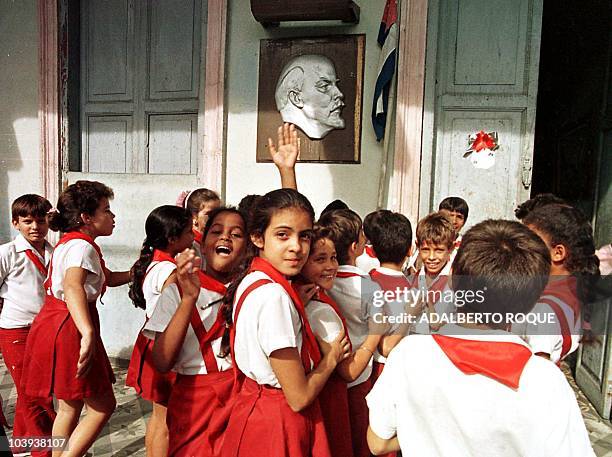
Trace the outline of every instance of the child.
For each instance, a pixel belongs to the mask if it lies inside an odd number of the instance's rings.
[[[221,201],[219,196],[215,191],[204,188],[200,188],[187,192],[181,205],[182,193],[177,201],[177,206],[181,206],[186,209],[192,214],[194,240],[193,247],[198,257],[203,258],[200,251],[202,239],[202,234],[208,218],[209,213],[221,205]]]
[[[366,243],[363,254],[356,259],[356,266],[362,270],[362,271],[369,272],[376,268],[380,267],[380,262],[375,253],[372,244],[371,238],[375,236],[373,232],[376,228],[372,226],[372,220],[377,211],[368,214],[364,219],[363,224],[363,229],[366,239]]]
[[[267,193],[261,198],[253,212],[248,234],[258,251],[258,256],[246,260],[224,299],[225,316],[234,319],[230,338],[233,360],[237,369],[246,376],[237,396],[224,437],[222,456],[313,457],[326,457],[330,455],[317,396],[338,363],[346,357],[349,343],[342,332],[331,345],[322,343],[322,356],[306,317],[303,304],[287,279],[298,274],[308,258],[314,213],[309,201],[295,190],[281,189]]]
[[[100,336],[100,324],[95,302],[108,286],[118,286],[129,282],[129,272],[111,272],[105,266],[100,249],[95,242],[96,237],[111,235],[114,229],[114,215],[110,209],[109,201],[113,196],[112,190],[100,182],[90,181],[78,181],[66,188],[59,198],[56,211],[48,215],[51,230],[64,232],[53,253],[45,286],[47,293],[43,307],[33,322],[26,345],[23,378],[28,380],[25,389],[27,395],[45,398],[54,393],[60,407],[53,425],[52,436],[68,438],[66,450],[57,454],[64,456],[84,455],[114,410],[116,403],[112,388],[114,376]],[[87,414],[79,421],[83,405],[87,405]]]
[[[463,199],[459,197],[447,197],[440,202],[438,210],[439,211],[444,214],[450,219],[457,234],[457,241],[461,239],[460,233],[462,229],[467,221],[469,213],[469,208],[467,202]]]
[[[543,239],[550,251],[551,259],[550,279],[533,312],[544,315],[554,312],[556,319],[554,323],[527,325],[522,332],[534,352],[558,363],[577,349],[580,341],[582,323],[581,316],[582,304],[590,302],[590,292],[599,275],[599,262],[595,254],[591,225],[580,211],[568,205],[556,204],[549,204],[534,209],[524,217],[523,223]]]
[[[453,284],[456,292],[482,297],[465,304],[458,312],[466,318],[462,325],[446,324],[437,335],[413,335],[403,339],[389,356],[385,369],[367,399],[370,410],[369,446],[375,455],[400,449],[403,455],[427,456],[482,455],[509,456],[594,456],[575,396],[561,371],[540,357],[533,357],[530,349],[519,337],[506,331],[510,327],[503,319],[499,325],[488,319],[486,324],[470,323],[490,312],[515,315],[529,312],[543,288],[550,268],[550,257],[547,249],[540,239],[518,222],[489,220],[473,226],[464,236],[462,246],[455,260]]]
[[[13,226],[19,233],[13,241],[0,246],[0,298],[3,303],[0,315],[0,350],[17,390],[17,401],[13,429],[13,438],[20,438],[30,436],[50,436],[55,415],[51,396],[41,400],[27,398],[22,390],[22,384],[27,384],[27,380],[22,380],[25,346],[31,324],[43,305],[44,299],[44,288],[43,283],[47,275],[47,267],[52,251],[51,245],[45,240],[48,230],[47,214],[51,208],[51,204],[43,197],[32,194],[25,194],[13,201],[11,209]]]
[[[519,205],[514,211],[516,218],[522,221],[530,212],[537,208],[551,204],[567,204],[564,200],[558,197],[551,193],[543,193],[529,199]]]
[[[419,259],[422,265],[413,279],[413,285],[420,293],[421,308],[427,313],[427,319],[419,319],[415,329],[415,333],[427,333],[431,330],[436,330],[440,328],[441,322],[456,310],[448,282],[451,269],[450,258],[456,236],[456,232],[452,223],[446,216],[440,213],[432,213],[424,218],[417,224],[416,235],[419,252]]]
[[[371,387],[372,358],[381,338],[381,333],[371,335],[368,320],[369,315],[371,282],[367,273],[356,267],[356,259],[364,252],[365,238],[362,228],[361,218],[352,210],[334,210],[324,214],[319,221],[320,225],[330,230],[340,266],[332,288],[328,293],[338,305],[346,320],[353,352],[353,356],[365,361],[356,372],[348,386],[349,408],[351,420],[351,433],[355,457],[364,457],[369,455],[365,438],[366,434],[368,413],[365,398]]]
[[[168,405],[169,456],[219,456],[222,437],[230,410],[226,406],[233,384],[232,362],[227,356],[227,348],[222,347],[222,338],[226,329],[223,314],[219,311],[222,298],[226,291],[226,287],[243,258],[247,243],[245,221],[241,213],[234,209],[221,207],[212,211],[204,231],[202,251],[206,257],[206,272],[200,271],[194,251],[187,251],[179,256],[177,275],[178,284],[173,281],[162,293],[157,305],[145,327],[145,333],[155,337],[153,357],[156,367],[164,373],[171,369],[177,373],[177,379],[171,393]]]
[[[175,255],[193,245],[193,238],[191,214],[185,209],[170,205],[164,205],[153,210],[146,219],[145,226],[146,237],[143,243],[140,257],[131,269],[133,278],[129,294],[135,306],[146,310],[146,322],[151,318],[162,292],[171,280],[170,278],[176,269]],[[145,441],[147,455],[165,457],[168,451],[168,429],[166,425],[166,410],[171,389],[175,378],[174,374],[161,374],[154,368],[151,355],[153,342],[139,332],[133,351],[127,375],[126,385],[133,387],[142,398],[153,403],[153,411],[147,426]]]
[[[407,291],[411,288],[411,284],[402,272],[402,266],[410,254],[412,246],[412,228],[410,222],[404,215],[386,210],[378,210],[370,215],[370,228],[372,247],[381,263],[380,267],[373,269],[370,273],[371,279],[384,291]],[[383,337],[380,346],[380,352],[375,353],[373,366],[372,383],[375,383],[384,367],[385,358],[393,347],[398,343],[407,331],[404,326],[394,325],[388,330],[388,334]],[[415,307],[408,300],[402,299],[398,301],[385,303],[385,313],[397,316],[409,311],[416,312]]]

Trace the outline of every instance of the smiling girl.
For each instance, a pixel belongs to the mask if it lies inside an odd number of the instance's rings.
[[[34,321],[27,341],[24,373],[28,373],[26,391],[29,396],[46,397],[52,394],[58,399],[59,408],[53,427],[53,436],[69,438],[65,450],[54,450],[53,456],[83,456],[114,411],[116,403],[112,388],[115,379],[100,334],[100,325],[96,302],[103,294],[107,286],[118,286],[129,282],[129,272],[112,272],[106,268],[99,246],[95,242],[96,238],[112,234],[116,223],[108,201],[114,196],[112,190],[100,182],[90,181],[78,181],[71,185],[60,195],[56,211],[49,216],[49,225],[51,230],[64,232],[53,253],[45,286],[47,295],[42,309]],[[87,415],[79,421],[83,405],[87,405]]]
[[[330,345],[323,343],[321,352],[305,314],[304,306],[287,278],[299,274],[308,257],[314,214],[313,208],[304,196],[291,189],[279,189],[262,196],[253,212],[249,234],[259,254],[245,263],[242,272],[229,289],[224,302],[227,317],[232,318],[231,345],[234,362],[244,379],[228,424],[222,456],[234,456],[299,457],[304,456],[329,457],[330,453],[317,397],[336,365],[345,358],[350,345],[343,331]]]
[[[192,249],[186,250],[177,257],[177,276],[170,279],[171,284],[164,289],[156,307],[145,327],[145,335],[154,337],[153,358],[156,368],[162,372],[173,370],[178,375],[169,398],[167,420],[169,431],[169,456],[184,456],[213,457],[219,455],[222,435],[227,423],[229,411],[226,407],[231,393],[234,379],[231,361],[222,347],[222,338],[226,330],[225,321],[220,309],[222,298],[226,291],[226,285],[233,277],[246,249],[246,233],[244,217],[236,210],[231,208],[219,208],[211,212],[203,234],[202,248],[205,258],[205,271],[199,271],[200,260]]]

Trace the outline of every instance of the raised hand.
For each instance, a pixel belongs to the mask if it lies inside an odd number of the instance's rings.
[[[195,250],[187,248],[176,257],[177,265],[177,280],[184,297],[198,298],[200,289],[200,283],[198,274],[200,267],[200,258],[195,255]]]
[[[281,170],[293,170],[299,157],[300,149],[300,141],[296,128],[293,124],[285,123],[277,129],[277,145],[274,144],[272,139],[268,137],[268,148],[272,159],[275,165]]]

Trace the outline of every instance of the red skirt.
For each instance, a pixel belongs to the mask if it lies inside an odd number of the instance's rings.
[[[353,457],[353,452],[351,436],[351,427],[348,402],[347,383],[335,371],[330,377],[319,395],[319,402],[329,443],[331,454],[334,457]]]
[[[89,309],[95,332],[96,350],[92,366],[85,377],[76,378],[77,366],[79,357],[81,336],[67,308],[66,303],[54,297],[47,295],[43,306],[33,323],[27,340],[23,371],[23,378],[28,380],[25,386],[26,395],[36,397],[47,397],[53,394],[60,400],[81,400],[85,398],[98,396],[112,392],[112,385],[115,379],[110,363],[100,336],[100,323],[95,303],[89,303]]]
[[[317,399],[306,409],[298,413],[291,410],[281,389],[260,385],[251,379],[246,377],[235,400],[224,439],[221,457],[331,457],[330,451],[318,401]]]
[[[371,389],[371,380],[369,377],[366,381],[358,385],[348,388],[348,398],[349,410],[351,421],[351,433],[354,455],[356,457],[369,457],[371,456],[367,442],[367,431],[369,423],[369,410],[365,398]]]
[[[176,372],[160,373],[154,366],[152,358],[152,350],[154,341],[139,333],[138,337],[135,343],[130,362],[127,374],[126,385],[134,388],[137,394],[146,400],[166,406],[167,406],[171,391],[176,378]]]
[[[167,423],[169,431],[169,447],[168,456],[173,457],[216,457],[220,455],[224,434],[228,422],[231,409],[232,389],[234,382],[233,370],[202,375],[177,375],[175,384],[169,399],[167,418]]]

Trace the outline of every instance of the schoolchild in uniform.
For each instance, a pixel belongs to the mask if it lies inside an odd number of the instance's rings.
[[[461,231],[467,222],[469,213],[469,207],[466,201],[459,197],[447,197],[440,202],[438,209],[438,211],[447,216],[451,221],[456,232],[456,236],[450,258],[451,265],[460,246],[462,238]]]
[[[551,259],[551,269],[549,281],[532,313],[548,315],[553,312],[557,319],[552,322],[528,324],[522,332],[535,353],[550,358],[553,362],[558,363],[578,348],[581,336],[583,309],[583,303],[589,303],[590,293],[599,275],[599,261],[596,255],[591,225],[579,210],[568,205],[560,204],[549,204],[534,209],[524,217],[523,223],[543,239],[550,251]]]
[[[221,343],[226,332],[225,319],[220,311],[222,298],[226,291],[226,287],[243,258],[247,244],[245,222],[243,215],[235,209],[222,207],[211,211],[204,233],[202,251],[206,257],[206,271],[199,271],[200,260],[191,249],[179,255],[177,275],[178,282],[173,282],[163,291],[156,308],[145,326],[145,335],[155,337],[153,356],[156,367],[163,372],[173,371],[178,374],[168,402],[169,456],[198,457],[213,457],[219,455],[224,431],[229,413],[229,401],[234,379],[231,360],[228,356],[227,342]]]
[[[43,305],[45,293],[43,283],[47,275],[47,267],[53,250],[50,244],[45,240],[48,230],[47,214],[51,208],[50,202],[39,195],[27,194],[19,197],[11,204],[12,225],[19,233],[13,241],[0,246],[0,298],[3,304],[0,315],[0,352],[17,389],[17,400],[13,428],[13,438],[20,438],[30,436],[50,436],[55,415],[51,396],[44,399],[28,398],[22,391],[22,376],[25,347],[31,324]]]
[[[51,230],[64,232],[53,253],[45,286],[46,292],[45,302],[40,312],[34,320],[27,340],[23,376],[27,383],[22,383],[27,395],[46,398],[52,394],[58,399],[59,409],[53,425],[52,436],[68,438],[67,449],[54,451],[55,456],[81,456],[87,451],[113,412],[116,404],[112,386],[115,379],[100,334],[100,324],[95,302],[108,286],[118,286],[129,282],[129,272],[112,272],[106,268],[100,249],[95,241],[98,237],[111,235],[115,224],[109,201],[113,196],[112,190],[100,182],[90,181],[78,181],[65,189],[59,197],[56,211],[48,215]],[[83,405],[87,405],[87,414],[79,421]]]
[[[131,269],[133,278],[129,294],[134,305],[146,311],[146,322],[151,318],[164,288],[173,281],[176,264],[175,255],[192,246],[193,238],[191,214],[183,208],[171,205],[165,205],[152,210],[145,222],[145,237],[139,258]],[[125,384],[133,387],[140,396],[153,404],[153,411],[147,426],[145,444],[148,457],[166,457],[168,452],[168,429],[166,423],[166,411],[170,394],[175,377],[174,373],[162,374],[153,366],[152,355],[153,341],[147,338],[140,331],[133,350]]]
[[[438,330],[443,323],[444,318],[448,318],[456,309],[453,299],[449,282],[452,266],[450,259],[456,237],[456,232],[452,223],[444,214],[439,212],[430,214],[417,223],[416,235],[419,252],[419,259],[422,264],[417,274],[412,277],[412,286],[420,292],[419,298],[423,311],[427,315],[427,319],[419,319],[414,329],[415,333],[427,333],[431,330]]]
[[[370,331],[369,320],[369,312],[371,308],[371,290],[373,285],[367,273],[356,267],[356,259],[364,252],[365,238],[362,228],[361,218],[351,210],[334,210],[323,214],[318,223],[322,226],[330,230],[330,235],[334,243],[340,266],[329,295],[338,305],[346,320],[352,347],[353,357],[362,363],[354,364],[348,388],[349,408],[351,420],[351,433],[354,455],[358,457],[369,456],[366,440],[367,422],[368,413],[365,398],[371,387],[372,358],[382,337],[381,331]]]
[[[349,342],[343,331],[330,345],[320,341],[321,352],[307,319],[303,304],[287,278],[298,275],[308,258],[314,214],[312,207],[306,198],[293,189],[280,189],[268,193],[260,198],[252,214],[248,235],[257,249],[257,257],[248,256],[224,299],[225,316],[234,324],[230,335],[233,360],[238,371],[244,375],[242,386],[236,398],[224,439],[222,456],[313,457],[329,457],[330,452],[317,397],[339,362],[345,358],[348,352]]]
[[[365,216],[363,223],[363,229],[366,240],[364,251],[356,260],[356,266],[362,270],[368,273],[374,269],[380,267],[380,261],[377,257],[372,245],[371,237],[373,236],[372,230],[373,232],[372,221],[374,216],[377,212],[375,211]]]
[[[561,371],[548,361],[534,355],[523,339],[509,332],[508,322],[480,324],[468,317],[486,313],[521,314],[529,312],[543,289],[550,269],[550,256],[547,248],[540,239],[518,222],[490,220],[474,225],[465,235],[455,261],[453,287],[465,295],[478,293],[479,299],[465,304],[457,312],[466,316],[465,323],[445,325],[437,335],[412,335],[402,340],[390,354],[384,371],[368,397],[370,410],[369,445],[375,455],[401,449],[402,454],[422,457],[456,455],[519,456],[595,456],[575,396]]]
[[[408,293],[411,288],[411,283],[402,272],[402,267],[409,256],[412,248],[412,228],[410,222],[404,215],[386,210],[379,210],[371,214],[370,223],[370,229],[372,246],[381,263],[380,267],[372,270],[369,274],[372,280],[379,286],[381,291],[401,291],[400,298],[394,301],[385,302],[381,309],[387,314],[399,317],[409,313],[416,314],[418,310],[410,300]],[[394,324],[389,328],[379,344],[379,349],[374,356],[372,379],[372,383],[375,383],[384,368],[385,358],[391,350],[408,332],[409,325]]]
[[[181,206],[189,211],[192,216],[194,241],[192,246],[198,257],[203,258],[200,251],[200,247],[202,242],[202,234],[207,222],[209,213],[221,205],[221,200],[219,196],[215,191],[205,188],[198,188],[198,189],[182,192],[177,201],[177,206]]]

